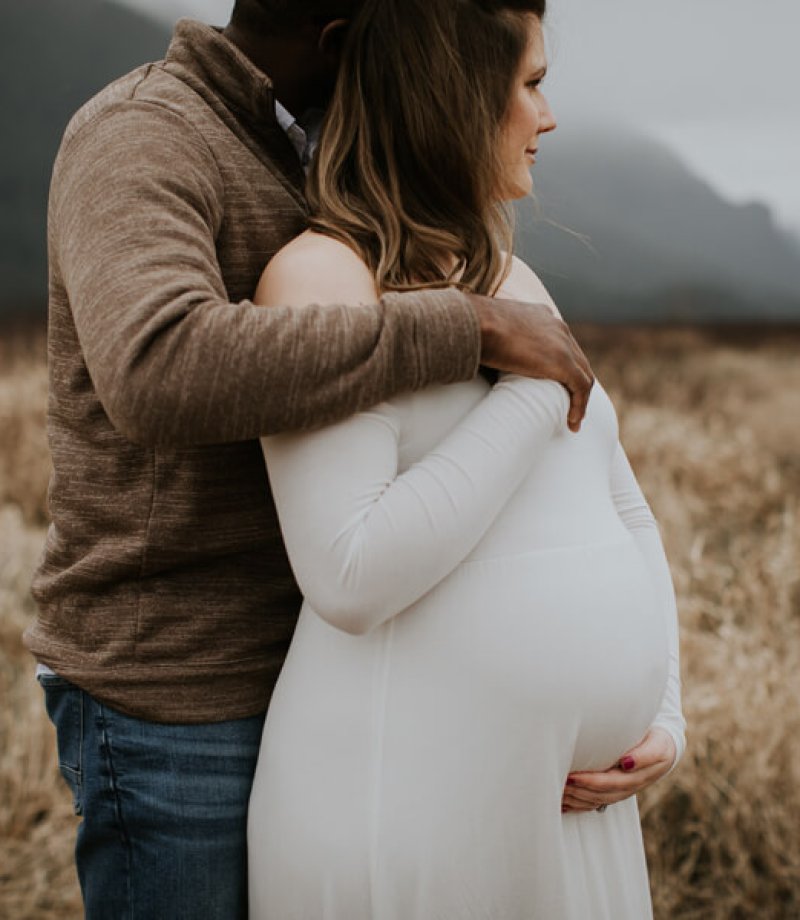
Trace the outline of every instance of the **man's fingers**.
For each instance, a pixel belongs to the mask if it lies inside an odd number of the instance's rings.
[[[594,382],[594,378],[588,374],[584,374],[579,378],[577,383],[567,387],[570,394],[570,408],[568,414],[568,426],[574,433],[579,430],[587,409],[592,387]]]
[[[564,324],[570,341],[576,356],[576,361],[587,376],[593,378],[593,374],[590,362],[575,338],[569,326]]]
[[[469,295],[478,316],[481,327],[482,344],[481,359],[483,364],[501,371],[533,378],[554,380],[565,386],[571,396],[568,423],[571,430],[578,431],[585,415],[594,378],[589,362],[567,325],[547,304],[537,304]]]
[[[565,365],[562,371],[563,382],[570,394],[570,409],[568,415],[568,424],[573,433],[578,431],[587,410],[588,404],[595,378],[588,360],[567,326],[563,324],[563,330],[566,336],[568,354],[565,359]]]

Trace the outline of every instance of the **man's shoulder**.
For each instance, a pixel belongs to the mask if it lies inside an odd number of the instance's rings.
[[[67,145],[72,138],[118,112],[141,121],[143,128],[151,121],[157,121],[166,116],[179,125],[182,120],[190,130],[190,110],[198,101],[196,95],[191,89],[164,68],[163,61],[144,64],[107,85],[78,109],[71,119],[64,134],[63,145]]]
[[[64,137],[65,142],[77,134],[87,125],[91,123],[99,116],[113,107],[133,98],[137,88],[147,76],[152,65],[144,64],[127,74],[111,82],[89,99],[77,110],[68,123]]]
[[[158,64],[148,64],[138,68],[108,85],[79,109],[67,126],[54,165],[50,188],[50,214],[54,228],[59,226],[59,214],[73,212],[76,205],[84,203],[102,187],[107,197],[137,195],[135,190],[180,187],[183,202],[192,200],[213,211],[217,220],[223,206],[223,182],[215,155],[210,147],[192,90]]]

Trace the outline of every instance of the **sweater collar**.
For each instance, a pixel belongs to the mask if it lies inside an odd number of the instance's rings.
[[[274,95],[271,80],[252,63],[241,51],[222,34],[222,30],[190,19],[182,19],[177,22],[165,60],[168,65],[178,65],[194,82],[208,87],[234,111],[251,118],[257,123],[268,124],[276,122]]]

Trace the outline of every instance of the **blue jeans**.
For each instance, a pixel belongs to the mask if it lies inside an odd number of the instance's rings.
[[[246,920],[247,910],[246,814],[263,725],[264,716],[213,724],[171,725],[151,723],[120,714],[60,677],[40,674],[47,710],[56,728],[60,769],[73,794],[76,813],[83,816],[77,833],[76,862],[88,920]]]

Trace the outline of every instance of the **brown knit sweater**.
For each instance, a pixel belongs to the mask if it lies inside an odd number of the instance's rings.
[[[477,320],[465,297],[452,292],[387,297],[375,307],[257,308],[248,300],[268,259],[306,225],[302,171],[295,152],[276,120],[271,85],[218,31],[195,22],[181,21],[164,61],[140,68],[107,88],[80,110],[68,127],[54,170],[50,202],[49,436],[55,465],[49,496],[53,523],[32,589],[41,613],[25,638],[37,659],[116,709],[164,723],[214,721],[249,716],[265,709],[294,628],[300,598],[283,548],[258,440],[259,435],[331,422],[407,389],[470,378],[478,367],[480,340]]]

